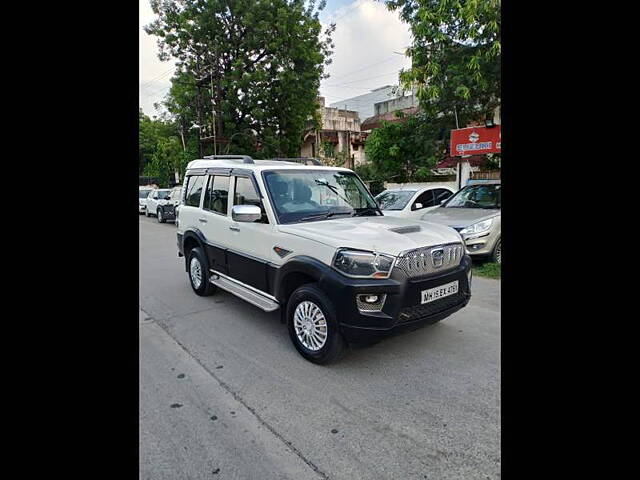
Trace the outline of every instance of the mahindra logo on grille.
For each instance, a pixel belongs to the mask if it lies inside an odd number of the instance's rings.
[[[432,263],[435,268],[439,268],[443,265],[444,257],[444,250],[443,248],[439,248],[437,249],[433,249],[431,252]]]

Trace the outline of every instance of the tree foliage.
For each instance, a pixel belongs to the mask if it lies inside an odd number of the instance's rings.
[[[401,80],[406,87],[416,87],[421,106],[424,110],[433,114],[448,113],[456,106],[458,115],[469,119],[492,112],[500,102],[500,70],[501,52],[500,29],[501,23],[500,0],[386,0],[388,8],[399,12],[401,19],[410,25],[413,41],[407,52],[412,61],[412,67],[401,73]]]
[[[299,156],[302,134],[309,119],[315,115],[317,93],[325,65],[330,63],[332,26],[323,32],[317,13],[325,6],[325,0],[318,4],[313,0],[305,7],[305,0],[150,0],[157,19],[146,27],[146,32],[157,36],[161,60],[176,59],[178,72],[172,81],[173,85],[165,105],[185,129],[191,123],[210,121],[214,102],[217,122],[216,135],[221,141],[230,140],[229,153],[250,153],[257,156]],[[197,81],[201,81],[202,102],[198,105]]]
[[[365,148],[367,159],[371,161],[371,166],[366,172],[367,180],[381,180],[399,182],[422,181],[430,175],[430,170],[445,153],[445,140],[441,126],[439,122],[429,122],[423,115],[409,117],[402,123],[383,122],[381,127],[372,131],[366,141]]]
[[[451,129],[465,126],[472,121],[481,121],[493,115],[493,111],[500,103],[500,0],[385,0],[389,9],[398,11],[401,19],[410,25],[413,41],[407,52],[412,61],[412,67],[399,75],[403,88],[414,90],[419,100],[421,114],[410,118],[404,123],[387,123],[372,132],[365,144],[367,158],[373,162],[366,174],[370,176],[370,180],[423,181],[429,177],[431,168],[447,155],[448,141]]]
[[[177,171],[182,179],[187,162],[196,157],[193,153],[196,148],[193,138],[185,151],[179,136],[179,125],[166,118],[151,118],[140,111],[139,116],[139,173],[157,178],[161,187],[168,187],[174,180]]]
[[[164,121],[157,119],[152,119],[140,110],[139,115],[139,173],[142,174],[150,163],[155,152],[156,152],[159,139],[175,135],[174,126]]]

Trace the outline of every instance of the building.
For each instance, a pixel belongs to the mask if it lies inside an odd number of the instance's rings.
[[[399,95],[391,98],[374,104],[374,115],[365,119],[361,125],[361,130],[365,132],[369,132],[382,126],[383,121],[391,123],[397,123],[404,122],[407,117],[417,114],[419,111],[419,102],[414,92],[404,92],[396,91]]]
[[[372,116],[375,115],[374,105],[379,102],[383,102],[396,97],[397,86],[387,85],[372,90],[368,93],[329,104],[331,108],[335,108],[354,111],[358,112],[359,118],[363,120]]]
[[[301,150],[301,157],[317,157],[322,158],[331,163],[331,159],[337,159],[343,154],[345,167],[352,168],[364,162],[364,141],[367,137],[361,133],[359,112],[352,110],[346,110],[325,106],[324,96],[318,98],[322,126],[320,130],[309,129],[305,133]]]

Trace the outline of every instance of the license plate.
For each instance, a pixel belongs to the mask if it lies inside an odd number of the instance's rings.
[[[458,288],[459,284],[458,280],[436,287],[429,289],[421,291],[421,304],[425,304],[454,294],[458,292]]]

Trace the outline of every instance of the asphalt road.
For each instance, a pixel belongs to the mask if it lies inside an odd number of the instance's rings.
[[[140,217],[140,479],[184,479],[495,479],[500,477],[500,282],[474,277],[471,304],[440,323],[385,340],[373,346],[350,349],[339,363],[323,367],[307,362],[295,351],[277,312],[266,313],[221,290],[209,297],[198,297],[191,291],[184,267],[184,259],[177,256],[175,224],[158,224],[154,218]]]

